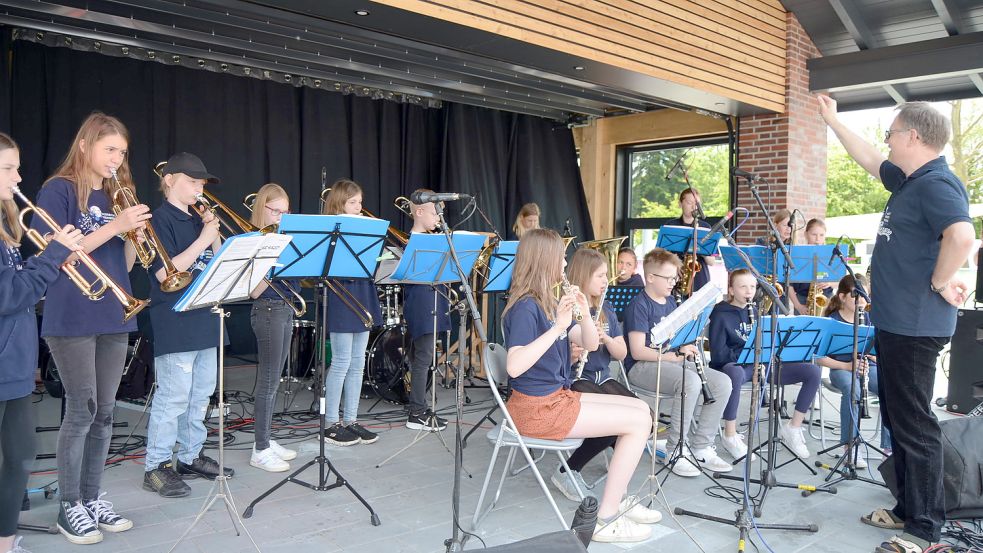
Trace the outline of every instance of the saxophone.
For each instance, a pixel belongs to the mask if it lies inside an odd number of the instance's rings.
[[[817,281],[814,280],[810,285],[808,293],[806,306],[807,308],[807,314],[818,317],[823,316],[823,313],[828,304],[828,299],[819,288]]]

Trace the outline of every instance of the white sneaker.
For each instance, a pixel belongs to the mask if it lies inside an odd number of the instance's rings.
[[[580,502],[581,499],[574,485],[571,481],[571,477],[577,481],[577,485],[579,486],[585,497],[589,495],[593,496],[593,494],[588,493],[588,489],[584,480],[579,471],[560,472],[561,465],[557,464],[556,468],[551,475],[550,480],[557,489],[567,498],[572,501]]]
[[[697,461],[705,468],[714,472],[729,472],[733,470],[733,466],[722,459],[716,453],[715,449],[711,446],[703,449],[692,450],[693,457]]]
[[[780,430],[781,439],[798,458],[807,459],[812,455],[807,447],[804,436],[804,428],[800,427],[792,427],[787,423],[781,425]]]
[[[641,524],[654,524],[660,522],[662,518],[662,514],[657,510],[651,509],[641,504],[638,496],[633,495],[629,495],[619,504],[619,512],[625,512],[624,516],[636,523]]]
[[[693,456],[688,447],[683,447],[681,455],[677,457],[675,461],[672,465],[672,472],[678,476],[689,477],[695,477],[702,473],[700,469],[687,458]],[[673,453],[673,448],[667,447],[667,456],[658,458],[662,464],[669,464],[669,458],[667,457]]]
[[[637,542],[647,540],[651,535],[651,527],[639,524],[633,521],[626,516],[620,516],[605,526],[599,519],[591,540],[598,542]]]
[[[273,450],[274,453],[284,461],[289,461],[295,459],[297,456],[297,451],[285,448],[281,446],[274,440],[269,440],[269,448]]]
[[[281,472],[289,470],[290,465],[276,454],[272,447],[260,451],[256,451],[254,446],[250,460],[250,465],[257,468],[270,472]]]
[[[867,460],[866,462],[865,456],[862,451],[859,451],[854,466],[857,469],[864,469],[868,467]],[[853,459],[852,454],[850,450],[847,446],[844,446],[842,455],[847,457],[847,461],[844,461],[848,464],[853,463]]]
[[[748,449],[745,443],[743,434],[739,433],[736,433],[732,436],[728,436],[721,434],[720,444],[729,455],[735,460],[745,457],[748,453]]]

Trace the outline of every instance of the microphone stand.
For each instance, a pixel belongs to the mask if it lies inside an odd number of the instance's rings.
[[[854,299],[854,308],[852,354],[852,374],[850,390],[850,396],[855,409],[852,414],[853,426],[851,430],[852,438],[846,443],[848,454],[843,456],[832,466],[817,460],[815,466],[830,472],[824,479],[831,486],[844,481],[858,480],[879,486],[886,487],[884,483],[858,474],[856,464],[861,448],[871,448],[884,456],[884,451],[865,440],[860,431],[860,422],[862,394],[858,394],[856,389],[860,376],[858,371],[860,367],[859,336],[860,310],[857,300],[860,296],[870,302],[870,298],[857,278],[855,273],[849,265],[838,246],[834,246],[833,255],[838,258],[853,279],[854,285],[851,295]],[[817,455],[823,455],[839,447],[842,444],[836,444],[817,453]],[[835,473],[840,477],[831,481]],[[841,429],[841,435],[846,429]],[[804,492],[804,496],[810,495]]]

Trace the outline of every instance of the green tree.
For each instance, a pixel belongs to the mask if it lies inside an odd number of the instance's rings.
[[[966,186],[972,204],[983,202],[983,102],[979,99],[950,101],[953,136],[951,141],[952,157],[950,161],[953,171]]]
[[[827,164],[827,217],[831,217],[878,212],[882,210],[889,196],[888,192],[878,180],[868,173],[850,157],[843,146],[837,141],[832,141],[829,145]]]
[[[675,170],[668,181],[664,177],[684,152],[688,152],[683,162],[689,177],[690,184],[700,192],[704,211],[709,216],[720,216],[727,211],[729,204],[727,148],[726,143],[685,149],[677,148],[633,153],[631,164],[631,180],[630,213],[632,217],[641,218],[675,217],[679,215],[678,194],[687,187],[681,168]]]

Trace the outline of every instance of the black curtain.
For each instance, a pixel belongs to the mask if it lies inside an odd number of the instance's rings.
[[[393,206],[393,199],[420,187],[474,194],[496,229],[506,236],[521,205],[534,200],[543,209],[542,226],[561,229],[567,218],[580,241],[593,238],[571,131],[555,121],[452,103],[433,109],[248,78],[12,40],[6,28],[0,43],[10,49],[0,65],[4,82],[0,84],[0,121],[20,145],[24,191],[30,198],[61,162],[82,120],[94,109],[119,117],[130,129],[129,162],[138,184],[138,197],[153,208],[162,202],[153,166],[178,151],[194,152],[223,182],[211,189],[218,198],[248,217],[240,200],[267,182],[278,182],[289,192],[295,212],[317,213],[323,173],[329,186],[337,178],[352,178],[364,188],[364,207],[400,228],[409,229],[407,218]],[[448,221],[462,229],[491,231],[477,214],[462,222],[459,204],[448,206]],[[234,339],[232,350],[254,349],[247,321],[241,341]],[[134,290],[141,298],[149,285],[142,271],[134,271]]]

